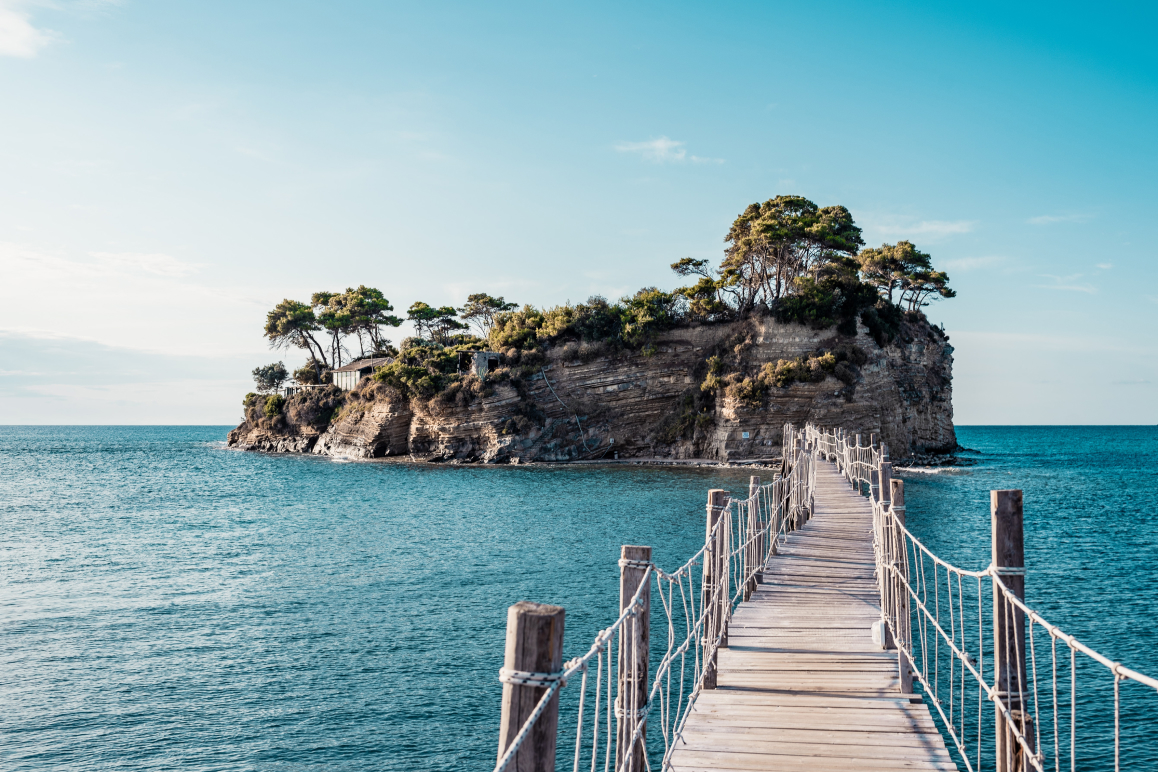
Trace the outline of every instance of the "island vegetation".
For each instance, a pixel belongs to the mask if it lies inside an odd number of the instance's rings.
[[[748,206],[735,220],[726,235],[723,257],[718,265],[688,257],[674,262],[670,268],[688,283],[669,292],[652,286],[613,302],[601,296],[547,308],[516,304],[484,293],[471,294],[462,308],[413,302],[405,314],[417,333],[394,346],[385,334],[404,322],[381,291],[364,285],[341,292],[316,292],[308,303],[285,299],[267,314],[265,334],[272,348],[304,351],[307,364],[291,373],[297,385],[321,387],[330,382],[330,372],[355,359],[382,358],[372,377],[371,390],[400,397],[467,402],[488,390],[487,383],[459,372],[461,353],[487,350],[501,353],[501,366],[483,381],[518,383],[545,364],[549,347],[560,346],[572,357],[584,361],[628,351],[651,355],[658,334],[682,325],[727,323],[760,315],[817,328],[832,328],[847,341],[800,358],[769,363],[755,373],[742,373],[734,366],[744,341],[734,342],[735,358],[722,350],[704,359],[700,395],[690,395],[687,416],[703,412],[702,400],[721,389],[747,402],[757,404],[767,390],[834,375],[849,383],[866,357],[854,342],[860,322],[880,347],[895,337],[905,317],[917,320],[931,301],[955,296],[946,273],[934,269],[931,257],[907,240],[868,249],[848,209],[839,205],[822,207],[801,196],[780,196]],[[329,421],[345,401],[337,388],[314,388],[287,401],[276,394],[290,374],[281,362],[253,370],[258,392],[246,396],[247,417],[276,419],[284,411],[292,424]]]

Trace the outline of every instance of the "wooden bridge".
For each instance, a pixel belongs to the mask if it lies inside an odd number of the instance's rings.
[[[870,501],[856,493],[830,463],[816,469],[813,516],[798,530],[791,532],[763,568],[757,590],[735,610],[728,630],[727,647],[719,650],[717,688],[703,692],[694,704],[669,763],[676,772],[707,770],[813,770],[817,772],[852,772],[856,770],[953,770],[957,769],[921,696],[901,690],[897,655],[873,641],[872,628],[881,618],[879,586],[874,574],[873,521]]]
[[[1077,660],[1093,662],[1113,684],[1097,693],[1112,696],[1114,769],[1121,769],[1123,717],[1158,717],[1158,707],[1121,713],[1121,692],[1127,682],[1158,693],[1158,680],[1115,663],[1050,623],[1026,605],[1021,490],[991,491],[992,563],[979,571],[959,568],[932,553],[905,527],[904,483],[894,480],[886,446],[840,430],[787,426],[782,470],[770,484],[753,477],[746,499],[708,492],[705,545],[685,563],[669,573],[651,561],[651,547],[625,545],[620,556],[620,617],[597,635],[586,653],[563,662],[564,608],[522,601],[509,609],[497,771],[546,772],[568,767],[575,772],[689,772],[943,770],[1014,772],[1087,767],[1077,714],[1101,709],[1079,689]],[[1142,729],[1126,736],[1150,741],[1138,759],[1158,759],[1158,737]],[[561,710],[561,689],[578,683]],[[1091,747],[1106,741],[1090,729]]]

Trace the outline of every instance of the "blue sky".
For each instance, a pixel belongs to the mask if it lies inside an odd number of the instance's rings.
[[[0,423],[231,423],[254,366],[276,359],[260,335],[265,312],[279,300],[363,283],[378,287],[402,310],[415,300],[455,305],[477,290],[540,306],[678,283],[666,266],[684,256],[719,259],[728,223],[749,203],[788,193],[850,208],[871,246],[908,237],[948,271],[960,296],[929,308],[956,345],[955,404],[958,423],[1158,423],[1158,248],[1149,240],[1158,203],[1158,54],[1155,9],[1128,5],[885,4],[470,4],[134,2],[0,0]]]

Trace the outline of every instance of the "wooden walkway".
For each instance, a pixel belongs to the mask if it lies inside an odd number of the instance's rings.
[[[779,554],[769,558],[760,585],[749,601],[738,606],[729,628],[728,648],[720,650],[718,688],[701,693],[671,761],[675,772],[718,770],[808,770],[818,772],[855,772],[859,770],[957,770],[927,708],[918,695],[899,694],[896,651],[884,651],[872,641],[871,625],[880,619],[879,592],[873,575],[872,518],[869,500],[856,494],[832,464],[821,462],[816,470],[815,515],[803,528],[789,535]]]

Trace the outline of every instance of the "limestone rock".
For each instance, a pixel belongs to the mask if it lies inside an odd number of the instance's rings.
[[[363,459],[393,456],[440,462],[516,463],[609,458],[613,456],[730,461],[778,458],[784,423],[842,426],[856,433],[880,435],[895,458],[952,451],[957,447],[951,403],[952,349],[943,333],[925,322],[905,322],[898,338],[881,349],[861,326],[855,339],[837,339],[833,330],[816,330],[759,318],[735,323],[691,326],[664,333],[648,349],[605,356],[585,363],[574,359],[574,347],[549,348],[547,365],[519,383],[495,383],[487,395],[467,404],[442,405],[438,400],[387,400],[349,405],[319,437],[316,429],[288,426],[279,432],[242,425],[229,434],[229,445],[243,449],[305,453]],[[842,343],[855,343],[868,357],[852,378],[827,377],[822,382],[797,382],[782,388],[770,387],[758,406],[717,392],[712,409],[694,415],[688,411],[706,373],[705,359],[714,354],[751,375],[766,363],[803,356]]]

